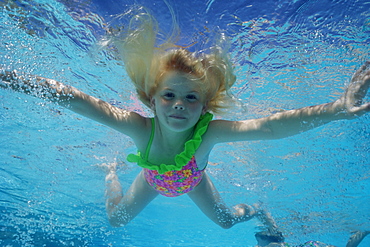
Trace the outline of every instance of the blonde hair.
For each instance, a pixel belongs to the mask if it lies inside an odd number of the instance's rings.
[[[163,77],[166,72],[173,71],[178,71],[186,74],[190,74],[200,79],[202,83],[201,87],[206,99],[206,107],[209,112],[219,113],[221,109],[226,107],[226,102],[231,98],[228,91],[234,83],[236,78],[233,72],[233,68],[225,51],[220,45],[216,45],[210,48],[210,54],[202,54],[194,52],[190,52],[183,48],[176,46],[174,41],[180,32],[173,14],[173,23],[174,29],[171,36],[162,41],[161,45],[156,46],[159,31],[157,22],[149,13],[141,8],[141,11],[133,16],[130,20],[127,29],[122,37],[116,37],[112,40],[119,53],[125,65],[125,68],[135,87],[141,101],[146,105],[150,107],[150,101]]]

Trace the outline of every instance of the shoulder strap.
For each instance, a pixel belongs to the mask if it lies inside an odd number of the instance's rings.
[[[150,138],[147,145],[145,153],[145,156],[144,158],[147,162],[148,160],[150,151],[152,143],[154,138],[155,126],[155,122],[154,118],[151,118],[151,122],[152,126]]]

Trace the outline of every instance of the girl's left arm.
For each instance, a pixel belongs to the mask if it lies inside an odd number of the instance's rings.
[[[221,142],[255,140],[278,139],[294,135],[320,126],[335,120],[345,119],[349,119],[360,116],[370,111],[370,103],[364,103],[363,100],[370,86],[370,62],[368,61],[355,73],[351,80],[350,84],[344,94],[336,101],[329,103],[281,112],[264,118],[241,121],[213,121],[210,126],[210,130],[216,143]]]

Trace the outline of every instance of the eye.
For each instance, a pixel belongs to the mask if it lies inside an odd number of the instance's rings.
[[[175,94],[171,92],[165,92],[162,97],[165,99],[169,100],[174,98],[175,96]]]
[[[186,99],[192,102],[198,100],[198,99],[197,95],[191,94],[190,94],[186,96]]]

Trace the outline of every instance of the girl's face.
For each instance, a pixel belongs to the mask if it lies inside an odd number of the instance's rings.
[[[174,71],[170,71],[164,76],[163,80],[159,85],[151,101],[157,117],[161,124],[173,131],[178,132],[187,130],[193,127],[198,121],[202,113],[205,114],[205,99],[201,91],[199,80],[188,75]]]

